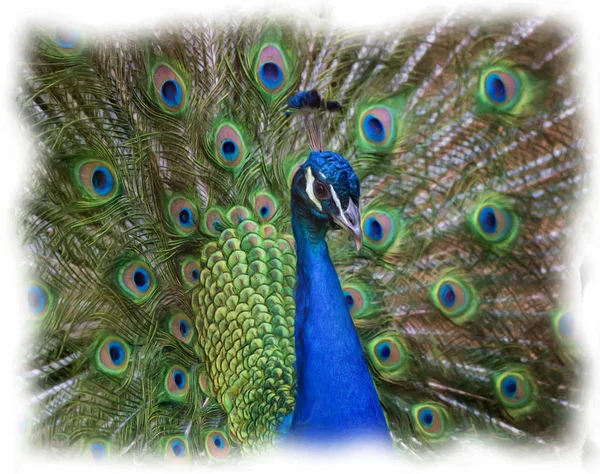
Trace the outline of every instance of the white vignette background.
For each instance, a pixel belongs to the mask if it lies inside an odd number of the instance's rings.
[[[1,376],[5,382],[0,382],[0,471],[9,472],[80,473],[84,468],[88,473],[115,472],[165,472],[207,469],[201,466],[177,467],[161,464],[153,465],[124,462],[93,464],[88,460],[43,457],[22,449],[21,428],[25,412],[22,385],[18,379],[20,350],[25,328],[25,295],[20,265],[20,247],[15,237],[14,214],[17,196],[27,177],[27,166],[31,157],[28,137],[21,129],[15,104],[16,78],[23,32],[28,24],[36,22],[72,23],[101,29],[126,26],[130,28],[167,18],[181,18],[193,14],[212,17],[221,14],[263,11],[267,8],[282,12],[306,14],[324,11],[335,24],[376,30],[390,23],[417,20],[433,10],[449,9],[499,12],[522,11],[545,14],[562,19],[579,33],[582,57],[579,75],[585,90],[587,129],[586,141],[593,174],[590,196],[585,203],[584,233],[576,239],[571,257],[574,263],[586,262],[587,281],[573,283],[573,293],[582,295],[577,315],[589,357],[587,394],[576,422],[578,428],[569,451],[545,457],[527,455],[480,446],[466,452],[448,453],[443,462],[412,463],[400,458],[391,459],[369,450],[352,449],[343,453],[307,456],[300,453],[288,453],[287,457],[268,457],[250,460],[241,466],[220,467],[220,471],[275,472],[303,472],[309,469],[318,472],[329,470],[352,472],[388,469],[394,472],[406,471],[489,472],[515,473],[525,470],[529,472],[600,472],[600,460],[585,469],[581,463],[582,445],[587,436],[600,450],[600,312],[597,300],[600,296],[600,276],[595,267],[600,264],[600,184],[597,171],[600,162],[597,153],[600,136],[600,2],[580,0],[553,1],[443,1],[329,0],[325,3],[312,0],[279,2],[260,0],[147,0],[143,1],[101,0],[97,2],[53,0],[8,0],[1,12],[1,58],[0,117],[1,121],[0,184],[0,258],[1,324],[5,325],[0,351]]]

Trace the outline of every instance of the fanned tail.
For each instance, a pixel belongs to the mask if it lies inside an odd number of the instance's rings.
[[[576,411],[581,367],[574,320],[565,288],[571,276],[564,251],[574,231],[575,208],[586,188],[585,168],[573,33],[539,19],[492,20],[449,14],[436,21],[368,36],[314,24],[235,20],[227,25],[188,21],[136,39],[125,35],[104,39],[48,29],[35,33],[23,71],[22,116],[31,129],[38,155],[19,218],[31,279],[27,290],[35,336],[25,377],[32,389],[32,441],[53,448],[78,447],[93,456],[154,453],[174,459],[204,458],[219,461],[238,451],[258,449],[286,431],[295,396],[294,312],[295,260],[289,209],[291,178],[312,149],[333,150],[347,158],[361,179],[363,247],[357,256],[353,244],[334,234],[328,242],[397,446],[406,452],[437,446],[457,436],[517,440],[529,445],[550,443],[563,438],[567,417]],[[299,91],[320,93],[318,107],[299,99]]]

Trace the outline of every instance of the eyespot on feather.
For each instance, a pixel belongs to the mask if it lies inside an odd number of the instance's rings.
[[[208,432],[205,438],[205,446],[206,452],[210,458],[216,461],[222,461],[228,458],[230,449],[229,441],[227,435],[221,430],[213,430]]]
[[[576,321],[574,316],[572,313],[565,310],[561,310],[556,312],[551,313],[552,323],[553,330],[556,338],[560,344],[566,347],[573,347],[577,346],[579,342],[579,338]]]
[[[465,290],[458,282],[448,281],[444,281],[440,286],[437,293],[438,299],[446,311],[453,313],[460,313],[466,305],[468,296]]]
[[[394,120],[393,115],[389,109],[382,106],[367,108],[361,115],[359,131],[361,137],[370,144],[376,147],[386,147],[394,137]]]
[[[224,230],[226,229],[226,222],[222,213],[218,210],[214,209],[208,211],[205,215],[205,222],[204,220],[205,229],[208,233],[215,236],[220,234]]]
[[[118,272],[118,283],[123,293],[131,300],[135,303],[141,303],[150,297],[155,288],[155,278],[149,266],[141,261],[137,261],[129,264],[121,268]]]
[[[201,269],[200,264],[198,260],[192,257],[187,257],[182,260],[181,266],[181,277],[185,287],[190,288],[194,287],[198,285],[200,281],[200,277]]]
[[[490,102],[498,106],[503,106],[510,103],[518,98],[520,82],[518,78],[514,74],[500,70],[493,70],[486,73],[484,80],[484,87],[486,96]]]
[[[117,376],[121,375],[126,371],[131,355],[129,346],[120,338],[113,336],[107,336],[98,345],[96,352],[96,364],[99,370],[107,374]]]
[[[433,442],[440,441],[447,439],[450,425],[450,418],[446,409],[437,403],[422,403],[411,406],[411,416],[413,425],[416,431],[429,441]]]
[[[527,104],[540,92],[535,89],[544,90],[540,83],[535,81],[523,70],[511,67],[509,64],[498,64],[483,69],[479,77],[479,84],[477,96],[480,109],[483,113],[487,111],[514,115],[518,115],[524,112],[527,108]]]
[[[36,318],[43,318],[48,314],[53,302],[53,296],[48,287],[40,282],[31,282],[28,287],[27,292],[27,301],[30,313]]]
[[[558,325],[559,332],[563,338],[570,338],[574,336],[575,332],[575,321],[571,313],[565,313],[560,317]]]
[[[397,237],[399,222],[389,212],[373,210],[367,212],[362,219],[362,225],[365,245],[377,252],[385,252],[392,244]]]
[[[368,312],[371,301],[371,296],[366,286],[355,283],[344,283],[343,290],[347,306],[352,317],[359,319],[365,315]]]
[[[400,346],[393,341],[389,340],[380,340],[374,347],[374,352],[375,356],[380,364],[384,366],[394,366],[401,362],[402,353]]]
[[[85,448],[89,455],[94,461],[99,462],[105,461],[109,458],[110,452],[110,443],[104,440],[100,439],[92,439],[86,443]]]
[[[555,340],[558,346],[557,351],[560,358],[567,364],[572,365],[581,360],[583,355],[581,350],[582,348],[581,337],[575,315],[564,307],[549,313],[550,322]]]
[[[80,32],[72,29],[55,29],[53,38],[56,44],[62,51],[66,53],[71,54],[78,52],[81,48],[82,44],[82,40]]]
[[[225,168],[234,168],[240,165],[245,158],[246,150],[243,138],[236,126],[230,123],[224,123],[219,126],[216,135],[215,143],[216,149],[216,155],[218,159],[218,163]]]
[[[169,204],[169,215],[174,226],[178,233],[185,235],[195,231],[197,228],[197,208],[189,201],[180,197],[176,197],[171,200]]]
[[[163,63],[159,63],[153,68],[152,75],[152,84],[156,100],[159,106],[165,111],[176,115],[184,112],[187,104],[187,87],[182,78],[171,66]]]
[[[385,378],[396,378],[405,374],[408,368],[408,350],[403,342],[397,334],[393,333],[387,333],[376,337],[369,341],[367,345],[367,352],[369,359],[374,367],[381,376]]]
[[[494,382],[494,390],[497,398],[506,409],[512,410],[510,414],[517,415],[521,415],[530,412],[533,406],[534,395],[536,390],[536,386],[535,382],[529,373],[523,369],[514,368],[509,370],[498,372],[493,376]]]
[[[459,277],[450,274],[441,278],[430,288],[430,297],[433,303],[440,311],[457,325],[461,325],[471,320],[476,316],[478,300],[474,290],[465,280]]]
[[[484,205],[479,211],[477,219],[481,233],[493,242],[498,242],[504,240],[511,230],[512,224],[512,218],[509,213],[493,205]]]
[[[165,458],[172,461],[185,461],[189,460],[189,446],[187,440],[184,436],[170,436],[172,437],[165,438],[163,442],[162,442],[164,446]]]
[[[227,216],[229,220],[235,225],[236,225],[250,218],[251,214],[250,210],[243,206],[236,206],[231,208]]]
[[[77,177],[77,181],[79,185],[86,193],[90,197],[99,202],[105,202],[116,196],[119,184],[114,169],[107,163],[100,161],[88,161],[81,164],[78,170]]]
[[[168,397],[173,401],[181,402],[185,399],[189,389],[189,377],[187,371],[180,366],[173,366],[169,371],[165,380],[165,386]]]
[[[185,343],[189,343],[194,335],[193,325],[189,318],[182,313],[176,313],[169,318],[169,332],[175,337]]]
[[[273,219],[278,209],[278,205],[277,201],[274,196],[269,193],[265,192],[259,192],[254,197],[254,210],[260,220],[264,222],[268,222]]]
[[[255,68],[255,73],[257,82],[265,92],[272,94],[276,94],[283,91],[287,87],[287,83],[289,72],[285,59],[285,55],[281,50],[279,46],[272,44],[266,44],[260,50]]]
[[[519,233],[519,228],[520,224],[518,216],[513,210],[513,204],[510,198],[502,194],[496,193],[487,193],[482,196],[480,200],[468,217],[467,224],[482,243],[486,244],[492,251],[498,254],[502,254],[511,250],[513,244]]]

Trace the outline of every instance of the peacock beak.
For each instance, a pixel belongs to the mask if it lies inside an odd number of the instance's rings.
[[[339,215],[333,216],[334,222],[349,232],[356,244],[357,250],[361,249],[363,235],[360,220],[360,212],[358,207],[350,198],[347,208],[339,213]]]

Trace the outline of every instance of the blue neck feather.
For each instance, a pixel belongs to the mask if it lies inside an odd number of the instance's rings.
[[[296,402],[291,431],[294,438],[307,442],[320,444],[355,437],[380,439],[389,444],[390,440],[386,422],[359,340],[346,304],[345,298],[325,241],[327,222],[315,222],[314,217],[292,202],[292,225],[297,247],[297,274],[295,334],[296,361],[298,386]]]

